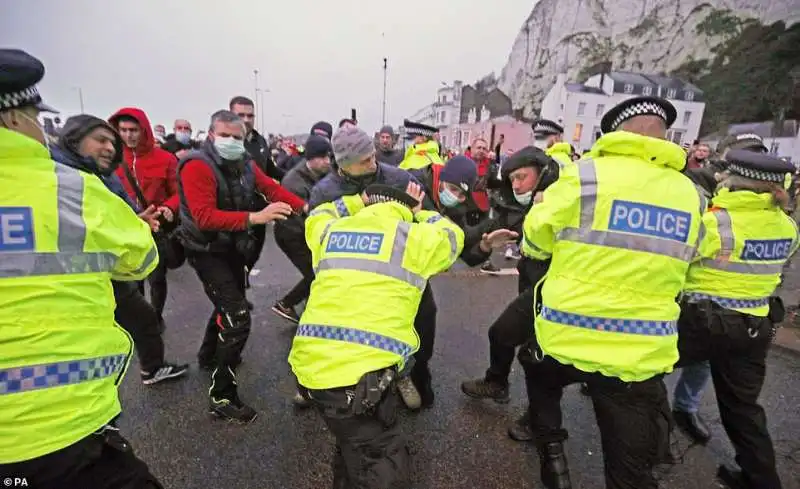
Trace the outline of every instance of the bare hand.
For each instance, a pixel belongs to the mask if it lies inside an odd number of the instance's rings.
[[[160,210],[153,205],[151,205],[142,212],[138,214],[139,219],[140,218],[148,224],[153,232],[159,231],[160,224],[158,218],[161,214]]]
[[[284,220],[293,213],[291,206],[284,202],[275,202],[270,204],[259,212],[253,213],[250,214],[249,219],[251,224],[265,224],[277,220]]]
[[[489,233],[484,233],[480,243],[480,247],[484,252],[488,252],[494,249],[503,247],[509,244],[514,244],[519,235],[515,232],[507,229],[499,229]]]
[[[533,202],[536,203],[541,203],[543,200],[543,192],[537,192],[534,196]]]
[[[421,210],[425,194],[420,185],[410,181],[406,189],[406,193],[411,197],[419,203],[411,210],[415,214]]]
[[[174,215],[171,209],[165,206],[158,207],[158,209],[160,213],[168,222],[172,222],[174,218]]]
[[[185,149],[183,149],[176,152],[175,155],[179,160],[184,159],[182,158],[188,154],[189,154],[189,150]]]

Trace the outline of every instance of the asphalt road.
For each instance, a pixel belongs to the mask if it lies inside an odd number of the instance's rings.
[[[120,425],[140,456],[168,489],[316,489],[330,487],[330,462],[334,445],[321,420],[311,411],[294,411],[290,400],[294,390],[286,360],[294,329],[288,322],[276,316],[268,309],[300,276],[270,239],[248,296],[255,304],[252,333],[239,372],[240,395],[260,413],[257,421],[244,427],[213,419],[206,412],[209,375],[197,369],[195,357],[211,307],[192,269],[187,266],[170,274],[166,339],[168,360],[193,363],[187,379],[143,387],[136,368],[131,368],[121,390],[124,412]],[[486,277],[458,266],[456,271],[434,279],[433,286],[439,308],[436,353],[432,364],[437,400],[434,408],[417,414],[405,413],[400,422],[411,438],[414,457],[414,489],[513,488],[539,488],[537,457],[532,447],[510,441],[505,428],[524,408],[524,386],[518,365],[512,375],[512,402],[506,406],[468,399],[460,391],[460,382],[466,378],[482,375],[488,363],[487,327],[516,291],[516,276]],[[785,489],[800,489],[800,394],[798,378],[799,356],[776,349],[771,354],[762,399],[767,411]],[[588,489],[604,487],[599,437],[589,399],[580,395],[576,387],[570,387],[563,400],[566,427],[571,431],[567,447],[574,487]],[[718,462],[732,460],[732,449],[721,426],[712,388],[705,397],[703,412],[712,425],[714,438],[707,447],[692,446],[682,437],[678,443],[686,454],[682,463],[662,472],[663,487],[678,489],[715,489],[714,474]],[[342,306],[358,298],[342,297]]]

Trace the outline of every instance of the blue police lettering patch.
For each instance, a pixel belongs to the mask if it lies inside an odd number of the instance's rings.
[[[31,207],[0,207],[0,252],[25,251],[35,250],[34,230],[33,226],[32,211]]]
[[[338,232],[331,232],[325,252],[341,252],[367,254],[375,255],[379,253],[385,235],[378,233],[367,233],[336,231]]]
[[[791,249],[792,239],[780,239],[778,240],[745,240],[744,247],[740,257],[742,260],[757,261],[782,260],[788,258]]]
[[[685,243],[688,239],[691,221],[691,215],[683,211],[628,201],[616,200],[613,203],[608,228],[610,230],[663,238]]]

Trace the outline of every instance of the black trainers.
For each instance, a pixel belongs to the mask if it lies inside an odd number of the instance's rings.
[[[530,427],[530,417],[528,412],[526,411],[524,415],[517,419],[508,429],[508,434],[511,439],[518,442],[530,442],[534,440],[534,437]]]
[[[484,378],[465,381],[461,384],[462,392],[471,397],[482,399],[486,398],[491,399],[498,403],[504,404],[510,401],[508,386],[494,382],[488,381]]]
[[[198,358],[198,364],[200,368],[206,371],[212,372],[217,366],[216,360],[210,360]],[[240,357],[230,366],[234,370],[238,368],[242,362],[242,358]]]
[[[727,489],[750,489],[751,485],[750,485],[741,471],[726,465],[722,465],[718,467],[717,476],[718,481]]]
[[[150,385],[169,379],[177,378],[183,376],[188,370],[189,366],[186,364],[179,365],[175,364],[165,363],[164,365],[150,372],[141,372],[141,376],[143,384]]]
[[[256,411],[252,408],[243,403],[239,399],[214,398],[212,395],[209,399],[209,411],[211,415],[227,421],[245,423],[249,423],[256,419],[257,415]]]
[[[284,305],[282,301],[277,301],[271,308],[271,310],[280,316],[296,324],[299,323],[300,318],[294,309],[295,308]]]

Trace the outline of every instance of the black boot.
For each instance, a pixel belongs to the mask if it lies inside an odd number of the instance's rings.
[[[728,489],[751,489],[751,486],[746,479],[743,473],[739,470],[737,470],[726,465],[722,465],[718,467],[717,476],[718,480]]]
[[[432,386],[432,381],[430,372],[427,363],[417,362],[412,369],[409,375],[421,398],[421,408],[430,408],[434,403],[435,396]]]
[[[538,449],[541,467],[541,479],[544,486],[548,489],[572,489],[566,457],[563,450],[563,443],[559,442],[550,442],[542,445]]]

